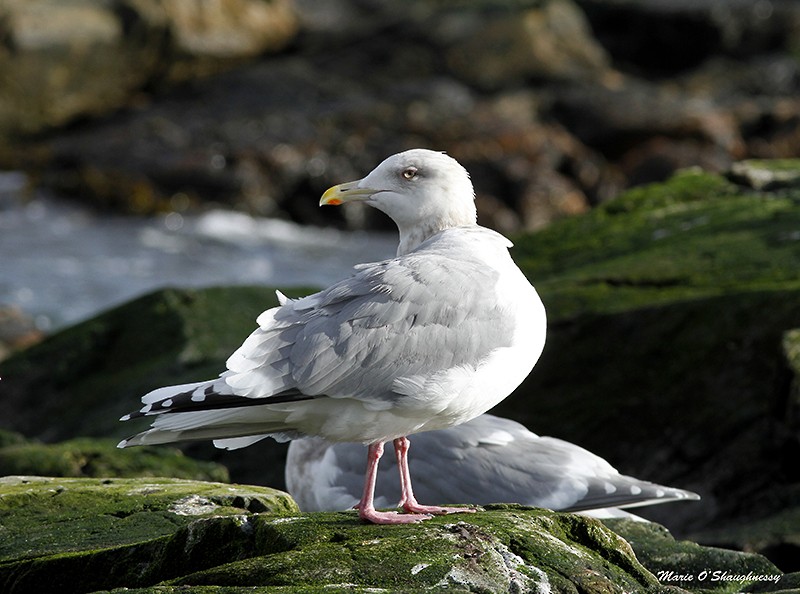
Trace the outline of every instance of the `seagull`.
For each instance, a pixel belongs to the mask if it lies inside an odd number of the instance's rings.
[[[416,491],[422,497],[438,503],[468,502],[472,504],[515,503],[559,511],[580,512],[603,517],[614,516],[637,517],[617,512],[617,508],[624,509],[682,500],[696,500],[700,497],[693,492],[664,486],[621,474],[604,459],[575,444],[553,437],[539,436],[517,422],[488,414],[484,414],[458,426],[416,435],[408,463],[414,466]],[[293,440],[289,447],[285,470],[288,491],[303,511],[337,511],[351,508],[358,499],[361,449],[357,444],[327,442],[319,438]],[[391,464],[379,471],[381,479],[374,498],[380,507],[387,507],[400,498],[398,486],[387,481],[395,466]]]
[[[279,305],[260,314],[257,328],[227,360],[225,372],[211,380],[156,389],[142,397],[143,408],[120,419],[155,416],[151,428],[119,443],[119,447],[209,439],[219,448],[238,449],[270,436],[280,441],[314,436],[333,442],[352,442],[367,445],[367,465],[361,498],[355,507],[363,521],[386,524],[419,522],[437,514],[476,511],[468,508],[421,505],[414,496],[407,461],[410,434],[455,426],[480,415],[508,396],[529,374],[543,350],[546,331],[546,311],[536,291],[510,257],[511,241],[494,231],[477,225],[474,191],[468,173],[456,160],[441,152],[415,148],[387,158],[363,179],[334,186],[323,194],[319,206],[362,202],[387,214],[399,228],[399,243],[396,258],[356,266],[351,276],[315,294],[293,300],[278,293]],[[393,444],[402,487],[401,512],[376,510],[374,500],[378,463],[389,440]]]

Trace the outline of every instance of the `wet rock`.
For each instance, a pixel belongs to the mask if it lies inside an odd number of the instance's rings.
[[[538,99],[526,90],[484,99],[458,81],[436,78],[394,82],[365,93],[361,85],[343,85],[339,76],[327,71],[327,61],[320,61],[320,72],[309,71],[305,60],[289,56],[199,82],[152,107],[58,136],[48,144],[48,164],[38,177],[41,182],[101,206],[137,212],[171,210],[176,197],[193,204],[221,203],[262,215],[286,217],[316,224],[330,223],[329,213],[324,220],[316,205],[321,192],[334,183],[363,176],[384,156],[411,146],[425,145],[446,150],[472,171],[479,193],[500,207],[498,218],[511,221],[503,230],[537,227],[615,194],[621,181],[607,171],[603,159],[556,124],[543,125],[537,120]],[[538,212],[526,207],[525,195],[540,173],[556,169],[569,173],[570,198],[552,196]],[[386,219],[359,212],[358,219],[342,221],[353,228]],[[337,215],[352,218],[354,209]],[[367,122],[382,121],[380,128]]]
[[[604,153],[622,155],[633,146],[649,138],[685,138],[700,139],[708,145],[722,147],[728,155],[734,155],[741,151],[741,138],[734,118],[709,99],[695,96],[690,102],[680,90],[663,88],[629,78],[622,77],[610,85],[576,84],[566,88],[555,100],[553,110],[558,118],[569,123],[569,129],[590,146],[602,147]]]

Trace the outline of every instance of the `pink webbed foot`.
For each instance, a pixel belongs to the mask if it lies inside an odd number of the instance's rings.
[[[394,511],[386,512],[379,511],[373,508],[363,509],[358,505],[353,508],[358,509],[360,518],[365,521],[378,524],[403,524],[418,523],[431,518],[432,516],[426,513],[407,513],[403,514]]]
[[[432,517],[427,514],[418,514],[414,513],[402,514],[395,512],[381,512],[376,510],[374,506],[374,493],[378,463],[383,453],[383,443],[379,442],[368,446],[368,464],[364,489],[361,501],[353,507],[358,510],[360,518],[365,521],[378,524],[400,524],[417,523]]]
[[[478,509],[469,507],[457,507],[435,506],[422,505],[415,501],[401,502],[401,507],[410,514],[443,515],[457,513],[475,513]]]
[[[457,513],[475,513],[478,509],[467,507],[457,507],[435,506],[430,506],[418,504],[414,506],[404,506],[403,509],[407,512],[413,514],[419,514],[442,515]]]

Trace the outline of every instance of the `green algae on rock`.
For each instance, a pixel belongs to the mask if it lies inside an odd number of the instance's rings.
[[[307,514],[292,520],[264,526],[272,539],[278,535],[286,550],[259,559],[254,558],[190,575],[171,582],[177,585],[226,585],[233,586],[355,584],[362,587],[378,587],[391,592],[418,591],[524,592],[550,589],[557,592],[578,588],[586,592],[618,591],[658,587],[658,583],[635,559],[625,542],[593,520],[569,514],[502,506],[495,510],[460,516],[440,517],[417,526],[386,530],[382,527],[355,523],[352,514]]]
[[[800,492],[796,490],[788,497],[782,497],[785,507],[769,516],[752,519],[745,519],[734,525],[722,528],[715,528],[689,535],[692,539],[708,543],[712,543],[718,546],[740,550],[758,551],[767,556],[778,566],[787,568],[787,571],[794,571],[800,580],[800,508],[797,504]]]
[[[267,488],[167,479],[104,479],[33,477],[6,477],[0,480],[0,590],[13,594],[32,592],[64,594],[109,591],[160,593],[188,591],[221,594],[304,592],[539,592],[600,594],[630,592],[664,593],[707,592],[703,589],[662,583],[650,572],[669,562],[691,570],[724,561],[727,568],[780,574],[768,561],[755,555],[709,549],[690,543],[676,543],[662,527],[634,522],[609,521],[613,531],[593,518],[513,505],[493,505],[480,512],[436,517],[422,524],[383,526],[359,522],[355,512],[300,513],[287,495]],[[632,540],[632,547],[618,533]],[[734,590],[716,589],[721,594]]]
[[[650,590],[659,586],[657,580],[639,564],[624,540],[594,520],[568,514],[506,506],[479,513],[435,518],[421,525],[387,527],[361,523],[353,512],[301,514],[287,497],[270,489],[162,479],[63,479],[32,477],[10,477],[0,480],[0,508],[4,537],[0,545],[0,588],[5,592],[89,592],[120,587],[185,586],[325,588],[352,585],[395,592],[424,591],[525,592],[547,587],[556,592],[613,592]]]
[[[7,430],[0,429],[0,448],[4,448],[10,446],[15,446],[30,443],[30,440],[24,436],[16,432]],[[5,473],[0,473],[1,474],[7,474]]]
[[[227,468],[219,464],[192,459],[184,455],[180,450],[170,447],[147,447],[135,451],[123,450],[116,447],[116,441],[90,438],[79,438],[51,444],[26,439],[21,435],[4,431],[0,436],[0,475],[37,475],[57,477],[121,477],[167,476],[175,478],[228,482],[230,477]]]
[[[286,494],[267,488],[159,478],[145,479],[101,479],[34,477],[5,477],[0,480],[0,590],[7,592],[89,592],[118,585],[154,583],[170,572],[176,577],[192,554],[210,560],[247,548],[250,537],[247,519],[255,513],[269,512],[273,518],[297,512],[297,507]]]
[[[585,215],[562,221],[537,233],[516,238],[514,256],[528,276],[534,280],[553,321],[589,312],[609,313],[743,291],[800,288],[800,254],[796,248],[800,226],[800,188],[779,193],[758,192],[737,186],[724,177],[687,169],[663,183],[633,189]]]

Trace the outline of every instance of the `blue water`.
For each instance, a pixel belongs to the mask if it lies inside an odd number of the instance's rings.
[[[38,327],[47,331],[85,319],[100,311],[160,287],[200,287],[222,285],[262,285],[287,288],[298,286],[325,286],[348,275],[354,264],[393,256],[396,248],[396,235],[313,228],[275,219],[255,218],[242,213],[219,210],[195,214],[170,213],[159,217],[137,217],[100,214],[79,204],[42,192],[26,193],[27,179],[18,172],[0,172],[0,305],[13,305],[34,316]]]

